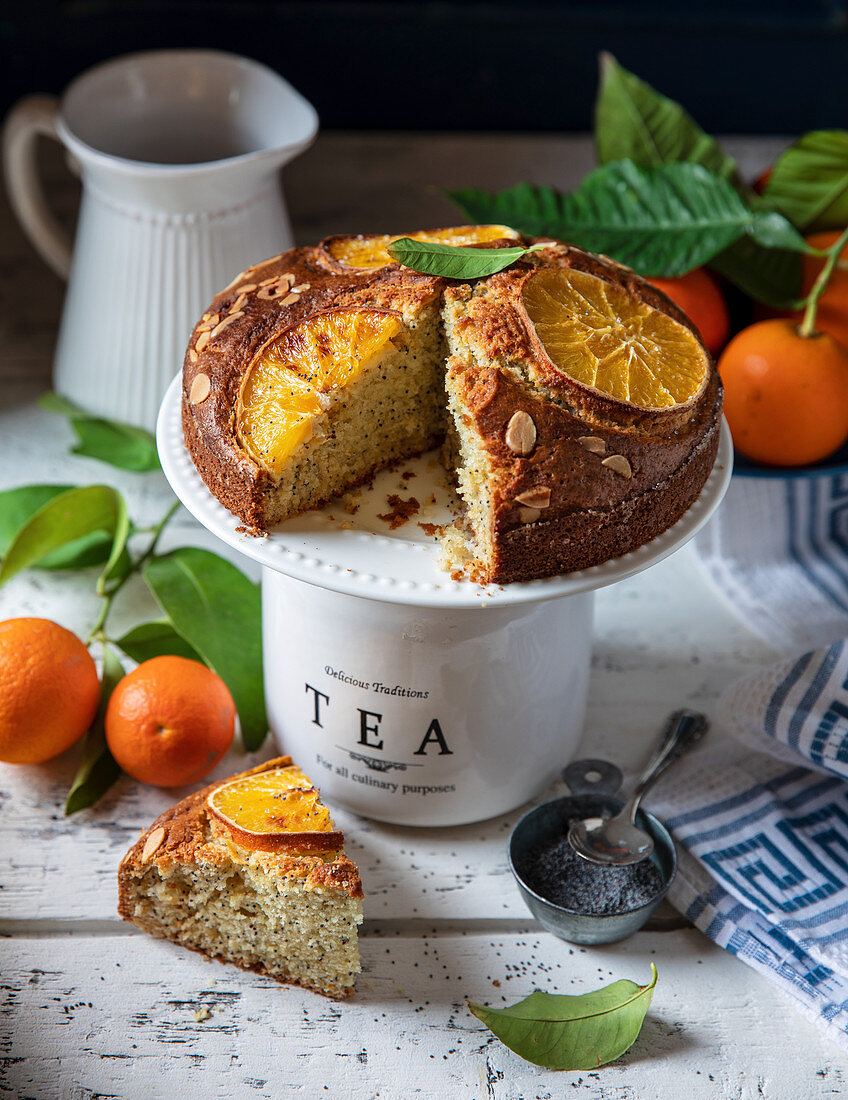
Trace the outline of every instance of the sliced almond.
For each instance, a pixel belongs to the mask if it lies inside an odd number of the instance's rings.
[[[508,423],[505,435],[505,441],[508,447],[513,453],[523,456],[530,455],[535,445],[537,436],[535,423],[530,415],[522,410],[518,410],[513,415]]]
[[[206,347],[211,337],[211,330],[204,330],[198,338],[195,344],[195,350],[199,353]]]
[[[529,524],[534,522],[540,518],[541,512],[538,508],[532,507],[525,507],[523,506],[519,508],[519,518],[522,524]]]
[[[239,293],[245,295],[257,289],[257,284],[253,283],[249,283],[238,287]]]
[[[632,469],[628,460],[622,455],[616,454],[608,457],[602,460],[602,464],[625,478],[632,478]]]
[[[551,494],[550,488],[546,487],[535,487],[522,492],[514,497],[515,502],[533,509],[545,509],[550,506]]]
[[[209,394],[211,387],[210,379],[208,375],[202,372],[195,375],[190,389],[189,400],[192,405],[196,405],[204,401]]]
[[[299,301],[299,294],[289,293],[286,297],[282,299],[280,304],[284,306],[292,304]]]
[[[310,283],[304,283],[297,286],[292,286],[292,291],[295,293],[301,293],[305,291],[310,289]]]
[[[258,286],[262,288],[266,287],[279,281],[279,276],[274,276],[259,282]]]
[[[232,313],[240,309],[246,300],[247,296],[243,291],[229,308],[228,313]]]
[[[229,325],[243,315],[244,311],[240,310],[229,314],[211,331],[210,338],[215,338]]]
[[[158,851],[165,839],[165,829],[160,826],[153,830],[148,836],[141,853],[141,862],[147,862]]]
[[[603,454],[606,450],[606,443],[601,437],[593,436],[580,436],[577,441],[580,445],[590,452],[597,454]]]
[[[198,355],[194,348],[190,348],[188,353],[190,362],[196,363],[198,359]]]

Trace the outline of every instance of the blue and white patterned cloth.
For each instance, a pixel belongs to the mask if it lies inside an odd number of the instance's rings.
[[[827,1029],[831,1036],[848,1050],[848,642],[842,641],[741,680],[727,691],[720,702],[717,724],[735,737],[703,748],[680,762],[658,786],[649,808],[664,819],[678,841],[679,873],[668,899],[712,940],[749,964],[791,997],[801,1011]]]
[[[781,652],[792,653],[829,643],[848,634],[848,474],[820,474],[816,476],[759,478],[735,476],[719,512],[695,540],[696,552],[707,575],[732,610],[758,635]]]

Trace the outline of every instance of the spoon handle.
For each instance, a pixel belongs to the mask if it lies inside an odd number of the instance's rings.
[[[702,738],[709,728],[709,722],[704,714],[684,709],[672,713],[667,720],[660,743],[652,758],[637,783],[627,808],[629,820],[633,822],[643,795],[665,771],[668,767]]]

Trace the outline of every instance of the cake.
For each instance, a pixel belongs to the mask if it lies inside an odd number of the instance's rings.
[[[118,875],[120,916],[145,931],[211,957],[338,999],[352,994],[359,967],[357,928],[362,919],[362,890],[357,866],[344,855],[342,834],[335,829],[310,780],[286,757],[281,757],[194,793],[158,817],[123,858]]]
[[[691,321],[662,293],[619,263],[554,240],[497,274],[466,283],[420,274],[394,263],[385,248],[392,237],[338,236],[313,247],[293,249],[244,271],[213,302],[194,329],[184,363],[182,416],[185,440],[196,467],[213,494],[251,529],[266,530],[368,480],[379,469],[444,442],[443,459],[454,478],[464,514],[441,534],[448,565],[465,564],[466,574],[485,582],[512,582],[584,569],[633,550],[673,525],[698,496],[716,460],[721,418],[721,385],[713,363]],[[529,242],[504,226],[458,228],[411,234],[419,239],[493,247]]]

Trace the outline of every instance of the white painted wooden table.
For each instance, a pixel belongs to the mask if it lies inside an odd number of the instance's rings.
[[[375,824],[338,812],[350,855],[359,862],[367,896],[361,946],[364,968],[355,997],[342,1005],[219,965],[144,936],[117,919],[115,873],[123,851],[174,796],[123,779],[97,807],[65,820],[61,807],[77,760],[75,750],[42,767],[0,766],[0,1045],[0,1096],[27,1098],[315,1097],[545,1098],[571,1096],[611,1100],[814,1099],[848,1092],[838,1052],[768,984],[665,908],[649,930],[610,948],[573,948],[538,929],[524,908],[507,868],[504,843],[518,812],[478,826],[425,831]],[[707,588],[689,547],[643,575],[598,594],[594,659],[583,754],[611,757],[631,772],[641,763],[664,715],[683,703],[711,712],[718,693],[732,679],[772,661],[775,655],[734,620]],[[91,483],[104,479],[125,491],[135,520],[151,523],[172,499],[160,475],[127,475],[67,454],[70,434],[61,422],[35,409],[33,398],[44,384],[60,294],[6,219],[0,219],[0,275],[5,291],[0,326],[0,489],[34,480]],[[623,976],[646,981],[653,960],[661,974],[649,1015],[637,1043],[620,1062],[591,1073],[554,1073],[533,1068],[500,1045],[465,1008],[465,998],[497,1004],[516,1000],[534,989],[579,993]],[[368,142],[392,153],[393,178],[465,183],[472,154],[495,164],[520,159],[517,175],[533,176],[532,165],[586,162],[586,142],[576,139],[483,139],[461,159],[459,140],[330,137],[301,165],[301,209],[292,201],[294,217],[307,236],[356,225],[352,212],[370,211],[371,228],[383,227],[357,188],[349,206],[321,216],[306,200],[327,201],[318,184],[342,157],[363,160]],[[44,614],[83,634],[97,612],[91,582],[30,572],[0,591],[0,618]],[[168,531],[164,546],[199,544],[230,554],[183,513]],[[114,625],[117,630],[155,612],[142,587],[128,588]],[[233,752],[214,774],[226,775],[248,763]],[[22,283],[40,294],[17,306]],[[504,168],[499,179],[479,174],[496,186],[516,178]],[[762,145],[752,169],[767,160],[772,148]],[[384,225],[395,229],[399,207]]]

